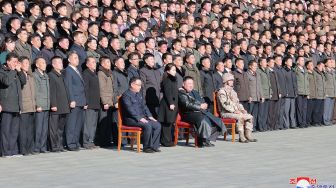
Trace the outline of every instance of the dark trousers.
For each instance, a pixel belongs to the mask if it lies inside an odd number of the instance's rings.
[[[20,114],[18,113],[6,112],[2,112],[1,125],[1,136],[2,152],[3,156],[9,156],[18,154],[18,144],[17,142],[19,134]]]
[[[263,103],[259,103],[258,119],[258,127],[259,131],[265,131],[269,130],[269,127],[267,123],[269,107],[269,100],[265,100]]]
[[[66,135],[66,139],[67,147],[70,149],[75,149],[80,147],[80,142],[79,144],[81,130],[84,124],[84,111],[83,107],[76,107],[72,109],[71,110],[69,115],[68,113],[68,116],[65,131]]]
[[[51,149],[51,151],[58,151],[63,149],[63,138],[64,128],[66,124],[67,116],[67,114],[51,114],[49,118],[49,137]]]
[[[213,114],[214,114],[214,102],[210,100],[205,100],[206,104],[207,102],[208,107],[208,111]]]
[[[47,151],[47,145],[48,127],[48,121],[49,111],[44,111],[40,112],[36,112],[35,115],[35,147],[34,151],[37,152],[43,152]]]
[[[313,114],[315,106],[315,104],[316,100],[314,99],[308,99],[307,102],[307,110],[306,121],[308,125],[308,126],[313,125],[314,121],[313,123]]]
[[[283,129],[285,128],[284,125],[284,119],[285,109],[285,105],[286,101],[285,98],[280,98],[279,101],[279,117],[278,121],[279,129]]]
[[[86,109],[88,110],[85,110],[85,120],[83,134],[83,146],[86,147],[94,146],[94,141],[96,129],[98,121],[99,110],[90,109]]]
[[[296,114],[297,122],[299,127],[307,127],[307,109],[308,101],[307,96],[299,95],[298,96],[296,99]]]
[[[107,109],[109,110],[105,110],[101,109],[100,112],[99,119],[99,123],[96,136],[97,136],[97,139],[100,146],[103,147],[111,146],[112,140],[112,122],[115,121],[113,117],[113,112],[112,108]],[[114,140],[117,140],[117,138],[114,138]],[[116,141],[115,143],[117,143]]]
[[[324,105],[324,99],[314,99],[315,101],[313,110],[312,114],[313,112],[312,120],[313,124],[322,124],[323,122]]]
[[[334,105],[333,109],[332,122],[334,125],[336,122],[336,100],[334,100],[334,104],[332,105]]]
[[[283,128],[287,129],[287,128],[291,127],[292,128],[296,127],[295,110],[295,98],[284,98],[285,102],[285,108],[283,116],[284,121],[283,124]]]
[[[278,100],[270,100],[269,103],[269,110],[267,123],[269,127],[270,130],[278,130],[279,128],[279,119],[280,105],[280,101]]]
[[[248,101],[243,101],[239,102],[241,103],[246,111],[249,111],[249,105]]]
[[[324,101],[324,106],[323,123],[325,125],[330,125],[332,124],[332,120],[334,104],[334,98],[331,98],[327,97]]]
[[[20,115],[20,135],[19,139],[20,143],[20,148],[21,154],[29,154],[33,152],[34,150],[34,113],[32,112],[30,113],[24,113]]]
[[[148,120],[148,123],[145,123],[139,122],[135,125],[127,125],[130,126],[138,127],[142,128],[142,132],[143,148],[144,149],[150,148],[157,149],[160,147],[160,141],[161,125],[160,123],[156,121]]]
[[[173,144],[172,138],[172,134],[173,124],[171,123],[161,123],[162,127],[161,128],[161,144],[165,146],[168,146]]]
[[[252,102],[248,103],[248,113],[252,115],[254,119],[253,120],[253,130],[256,131],[258,122],[258,118],[259,106],[259,102]]]

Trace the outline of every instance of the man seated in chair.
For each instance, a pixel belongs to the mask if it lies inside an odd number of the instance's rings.
[[[142,128],[143,144],[143,152],[147,153],[160,152],[159,148],[160,146],[160,142],[161,124],[155,119],[153,117],[148,108],[145,104],[141,93],[141,89],[142,83],[140,77],[133,77],[129,82],[129,89],[124,92],[121,98],[122,118],[123,125],[128,126],[138,127]]]
[[[192,77],[186,76],[183,81],[183,88],[179,89],[179,99],[178,97],[179,110],[181,115],[182,121],[192,124],[195,128],[195,130],[199,137],[198,142],[198,147],[210,147],[215,146],[209,141],[215,141],[219,135],[224,135],[226,128],[221,119],[216,117],[208,111],[208,106],[198,92],[194,90],[194,81]]]
[[[244,143],[252,142],[256,142],[257,140],[252,138],[253,122],[253,117],[252,115],[247,113],[242,104],[239,103],[239,100],[237,94],[234,90],[233,87],[234,77],[233,75],[229,73],[224,73],[223,78],[224,86],[218,91],[218,95],[217,95],[219,103],[219,110],[222,118],[232,118],[237,120],[237,126],[239,134],[239,142]],[[245,133],[244,135],[244,130],[245,129]],[[244,124],[245,124],[245,128],[244,128]]]

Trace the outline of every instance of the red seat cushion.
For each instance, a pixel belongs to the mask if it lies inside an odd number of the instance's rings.
[[[176,125],[179,127],[184,128],[192,128],[192,125],[186,122],[181,121],[181,117],[179,113],[178,113],[176,121]]]
[[[127,130],[140,131],[143,129],[139,127],[133,127],[122,125],[122,129],[121,127],[122,130]]]
[[[236,119],[230,118],[222,118],[223,123],[226,124],[226,123],[229,124],[236,123]]]
[[[178,127],[189,128],[193,127],[190,125],[192,124],[186,123],[188,122],[179,121],[176,123]]]

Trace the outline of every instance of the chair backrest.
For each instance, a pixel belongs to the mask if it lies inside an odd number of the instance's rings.
[[[181,120],[181,116],[179,112],[178,113],[176,119],[176,123],[180,122]]]
[[[219,117],[220,115],[218,108],[217,97],[217,92],[213,92],[213,96],[214,106],[214,116]]]
[[[118,99],[118,110],[117,108],[118,112],[118,130],[120,133],[122,126],[122,110],[121,105],[122,107],[121,102],[121,96],[119,96]]]

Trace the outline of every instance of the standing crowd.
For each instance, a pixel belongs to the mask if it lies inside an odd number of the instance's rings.
[[[198,147],[212,147],[215,140],[227,132],[222,118],[232,118],[236,120],[240,143],[257,142],[251,135],[255,130],[260,132],[319,126],[328,126],[336,123],[336,74],[335,70],[336,48],[336,2],[331,0],[155,0],[43,0],[39,1],[19,0],[15,1],[1,0],[0,5],[1,9],[0,36],[0,110],[1,114],[0,133],[0,154],[4,157],[52,152],[75,151],[100,147],[112,147],[118,145],[118,109],[121,108],[122,124],[142,129],[143,151],[149,153],[160,152],[160,146],[174,147],[172,134],[178,113],[184,122],[192,124],[198,137]],[[120,143],[124,146],[129,145],[129,140],[123,138]]]

